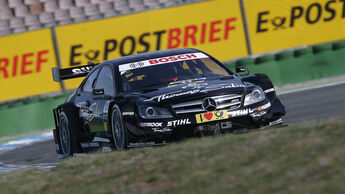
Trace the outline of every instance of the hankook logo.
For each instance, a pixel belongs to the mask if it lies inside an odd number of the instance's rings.
[[[207,111],[213,111],[217,109],[217,104],[215,100],[211,98],[206,98],[204,100],[203,99],[202,108]]]

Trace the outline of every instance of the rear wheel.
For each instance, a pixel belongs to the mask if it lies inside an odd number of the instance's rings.
[[[59,124],[60,128],[59,132],[59,136],[61,148],[61,151],[64,158],[66,158],[72,156],[73,152],[72,141],[72,137],[70,129],[70,124],[67,116],[65,112],[61,112],[60,117]]]
[[[121,151],[125,149],[127,149],[128,143],[128,132],[123,122],[122,114],[118,106],[116,105],[115,105],[112,110],[111,119],[111,126],[113,141],[115,150]]]

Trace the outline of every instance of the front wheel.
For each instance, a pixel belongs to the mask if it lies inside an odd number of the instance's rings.
[[[126,128],[123,123],[123,120],[121,112],[118,106],[116,105],[115,105],[112,110],[111,119],[111,126],[113,141],[115,150],[121,151],[125,149],[127,149],[128,143],[128,132]]]

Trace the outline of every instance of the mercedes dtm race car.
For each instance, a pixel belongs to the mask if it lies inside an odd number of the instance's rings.
[[[84,153],[93,148],[102,147],[103,151],[122,150],[133,147],[163,144],[186,137],[208,135],[225,132],[236,132],[249,131],[253,129],[269,127],[282,124],[282,118],[285,114],[285,108],[276,95],[274,87],[268,77],[264,74],[246,75],[240,76],[234,73],[213,57],[201,51],[194,49],[176,49],[137,54],[103,62],[99,64],[91,64],[85,66],[65,69],[53,69],[53,76],[55,81],[86,76],[78,89],[62,104],[53,110],[56,127],[53,131],[57,154],[63,158],[79,153]],[[243,67],[237,67],[236,73],[248,71]]]

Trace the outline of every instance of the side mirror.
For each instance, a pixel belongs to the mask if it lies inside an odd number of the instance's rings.
[[[104,89],[93,89],[93,94],[96,95],[104,95]]]
[[[249,75],[249,71],[246,67],[242,66],[238,66],[237,68],[236,66],[236,73],[242,73],[246,72],[248,73],[243,75]]]

